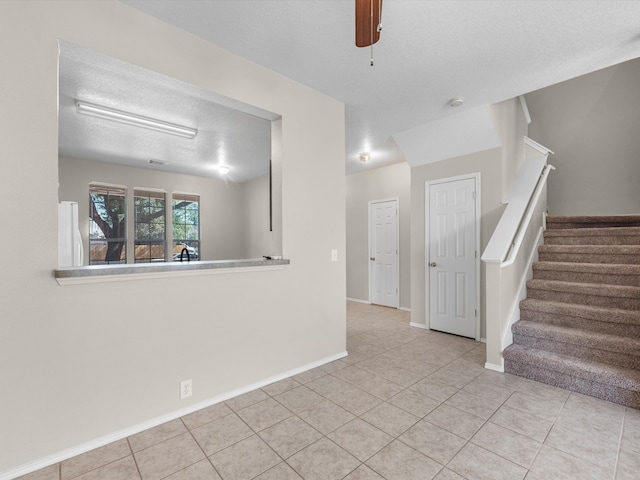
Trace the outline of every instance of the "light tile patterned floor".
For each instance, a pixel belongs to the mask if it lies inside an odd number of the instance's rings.
[[[29,480],[128,480],[132,479],[211,480],[324,480],[487,479],[568,480],[575,479],[638,480],[640,476],[640,411],[635,410],[520,378],[483,369],[485,344],[454,336],[409,327],[409,313],[392,309],[348,302],[348,357],[208,408],[23,477]]]

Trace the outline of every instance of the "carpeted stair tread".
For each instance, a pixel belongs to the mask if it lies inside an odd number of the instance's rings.
[[[503,355],[505,362],[505,372],[510,373],[600,398],[634,408],[640,408],[640,371],[619,366],[582,359],[553,352],[543,351],[517,344],[513,344],[504,350]]]
[[[545,245],[600,245],[604,244],[627,245],[636,245],[640,244],[640,227],[608,227],[606,228],[583,228],[561,229],[552,229],[544,231]]]
[[[538,365],[549,370],[565,371],[579,377],[597,380],[601,383],[614,385],[634,391],[640,392],[640,371],[599,362],[590,362],[567,355],[551,352],[542,351],[519,345],[514,344],[505,349],[505,359],[516,360],[534,365]]]
[[[566,349],[564,353],[569,353],[573,345],[611,352],[621,353],[640,358],[640,338],[623,337],[619,335],[609,335],[597,332],[593,332],[535,322],[531,322],[524,320],[518,320],[511,328],[514,335],[521,335],[551,340],[560,344],[564,344]]]
[[[512,324],[513,343],[503,351],[505,371],[510,373],[636,408],[640,408],[640,215],[616,215],[612,216],[561,216],[547,217],[547,228],[544,234],[544,245],[538,246],[538,260],[532,267],[533,278],[527,282],[527,298],[519,303],[520,320]]]
[[[587,263],[565,262],[545,262],[543,261],[534,263],[533,266],[534,270],[542,270],[565,271],[584,273],[612,274],[621,275],[640,275],[640,265],[628,264],[609,264]]]
[[[619,309],[575,304],[571,304],[528,298],[520,302],[521,315],[523,311],[535,311],[550,314],[554,314],[573,317],[579,317],[599,322],[618,323],[640,327],[640,311],[635,310]]]
[[[561,253],[582,253],[588,255],[610,255],[617,254],[638,255],[640,252],[640,245],[542,245],[539,247],[539,252]],[[589,258],[584,259],[589,263]]]
[[[613,215],[611,216],[548,216],[546,220],[547,229],[585,228],[601,227],[602,228],[619,227],[640,226],[640,216],[636,215]]]
[[[533,264],[533,275],[534,279],[552,280],[585,283],[601,283],[615,285],[619,285],[640,286],[640,265],[632,264],[610,264],[542,261]]]
[[[640,299],[640,287],[623,285],[613,285],[591,284],[575,282],[570,282],[550,280],[533,279],[527,282],[527,290],[532,289],[581,294],[588,295],[621,298]]]
[[[591,263],[622,264],[640,264],[640,245],[542,245],[538,247],[539,261],[549,261]]]

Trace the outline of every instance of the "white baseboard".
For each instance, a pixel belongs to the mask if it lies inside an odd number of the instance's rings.
[[[371,304],[368,300],[364,300],[347,297],[346,300],[358,303],[366,304],[370,305]]]
[[[112,433],[81,444],[0,473],[0,480],[11,480],[95,449],[108,444],[189,414],[199,410],[287,378],[348,356],[348,352],[344,351],[309,364],[293,369],[241,388],[233,390],[190,406],[152,419]]]
[[[418,323],[412,322],[411,321],[410,326],[413,327],[424,329],[428,329],[426,325]]]
[[[489,370],[496,371],[502,373],[504,373],[504,366],[502,365],[498,365],[490,363],[486,362],[488,363],[485,363],[485,368]]]
[[[368,300],[365,300],[348,297],[345,299],[348,301],[364,304],[371,305],[373,304]],[[401,307],[397,307],[398,310],[404,311],[411,312],[411,308]]]

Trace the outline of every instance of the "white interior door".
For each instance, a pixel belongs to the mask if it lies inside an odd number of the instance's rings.
[[[370,281],[371,303],[398,308],[398,200],[392,200],[370,203]]]
[[[427,211],[428,239],[428,272],[429,324],[431,329],[473,338],[477,338],[477,277],[476,272],[477,258],[476,178],[465,178],[456,180],[428,184],[428,207]]]

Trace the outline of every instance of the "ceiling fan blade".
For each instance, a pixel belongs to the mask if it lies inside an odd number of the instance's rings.
[[[380,21],[382,0],[355,0],[355,42],[357,47],[366,47],[376,43],[380,37],[380,32],[376,31]]]

